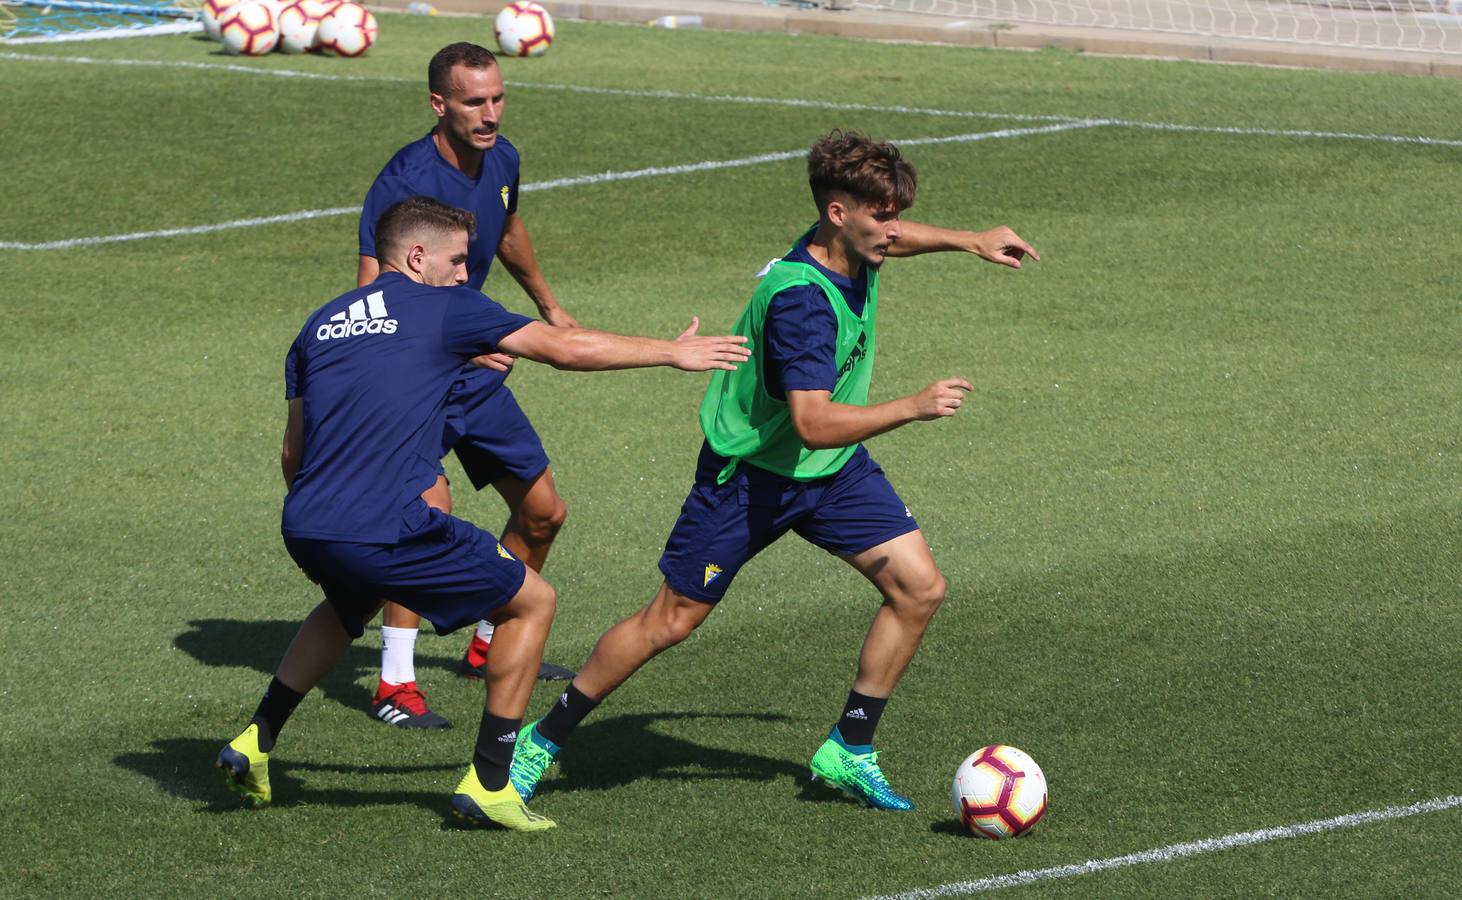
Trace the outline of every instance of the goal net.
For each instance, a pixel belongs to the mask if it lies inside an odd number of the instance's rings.
[[[1379,50],[1398,50],[1437,53],[1462,53],[1462,0],[853,0],[857,7],[1060,26],[1107,28]]]
[[[130,0],[126,2],[107,2],[103,0],[0,0],[0,44],[19,44],[72,40],[89,40],[150,34],[189,32],[202,30],[198,19],[200,0]]]

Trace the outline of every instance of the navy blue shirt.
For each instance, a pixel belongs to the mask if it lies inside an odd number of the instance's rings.
[[[380,216],[393,204],[414,195],[425,195],[452,206],[468,210],[476,216],[476,230],[468,245],[467,286],[481,290],[500,242],[507,216],[517,211],[520,159],[517,149],[500,134],[492,148],[484,152],[478,176],[472,179],[441,157],[432,132],[400,149],[377,176],[364,200],[359,226],[360,254],[378,258],[374,232]],[[504,383],[508,373],[468,366],[462,370],[460,390],[472,393],[493,391]]]
[[[393,204],[414,195],[425,195],[452,206],[468,210],[476,216],[476,233],[469,242],[467,264],[468,286],[480,290],[487,276],[500,241],[507,216],[516,212],[520,161],[518,150],[500,134],[493,147],[485,152],[477,178],[470,178],[443,158],[430,133],[399,150],[378,175],[365,197],[359,227],[359,254],[379,258],[375,242],[375,228],[380,216]]]
[[[792,286],[776,294],[769,305],[764,325],[764,374],[766,390],[774,398],[784,400],[786,390],[833,391],[838,375],[836,360],[837,317],[822,289],[814,284]],[[849,279],[822,266],[809,254],[805,239],[783,258],[789,261],[810,264],[839,290],[852,313],[861,317],[866,302],[867,284],[866,268],[860,266],[856,279]]]
[[[330,301],[310,316],[288,352],[285,364],[286,398],[303,398],[304,446],[301,465],[283,505],[282,533],[287,537],[375,543],[398,543],[424,524],[427,509],[418,496],[436,481],[448,392],[468,358],[497,350],[498,341],[535,320],[509,312],[476,290],[464,287],[428,287],[395,272],[386,272],[374,282]]]

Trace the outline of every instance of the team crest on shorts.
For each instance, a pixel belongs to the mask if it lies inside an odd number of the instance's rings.
[[[504,559],[514,560],[515,558],[510,552],[505,549],[501,543],[496,544],[497,554]]]
[[[707,586],[721,574],[722,570],[720,567],[714,564],[709,564],[705,566],[704,575],[703,587]]]

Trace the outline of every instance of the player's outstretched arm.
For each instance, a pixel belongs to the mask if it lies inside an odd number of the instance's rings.
[[[743,336],[697,336],[698,318],[693,318],[689,327],[674,341],[576,328],[560,328],[537,322],[530,323],[499,340],[499,348],[509,353],[548,364],[560,369],[590,371],[659,366],[668,366],[686,371],[733,370],[751,356]]]
[[[955,251],[972,253],[990,262],[1021,269],[1021,260],[1027,255],[1039,262],[1040,256],[1032,247],[1006,225],[983,231],[968,231],[942,228],[907,220],[900,220],[900,235],[889,248],[887,255],[893,257],[906,257],[930,252]]]
[[[497,250],[497,256],[508,271],[538,308],[541,318],[550,325],[562,327],[578,327],[578,321],[558,303],[539,268],[528,231],[523,220],[514,212],[507,217]]]
[[[954,415],[962,404],[964,393],[974,389],[971,383],[959,377],[935,381],[917,394],[878,404],[862,406],[833,402],[829,391],[789,390],[787,396],[794,427],[804,445],[810,449],[829,449],[850,446],[914,421],[925,421]]]

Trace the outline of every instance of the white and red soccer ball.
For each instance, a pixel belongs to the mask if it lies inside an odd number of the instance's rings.
[[[323,19],[338,4],[334,2],[327,3],[322,0],[297,0],[283,8],[278,16],[280,34],[279,49],[286,53],[297,54],[309,52],[316,45],[318,28]]]
[[[989,745],[973,753],[962,762],[955,773],[952,786],[952,801],[965,829],[972,835],[994,839],[1018,837],[1030,831],[1046,812],[1048,803],[1047,783],[1042,770],[1028,754],[1016,748],[1003,745]]]
[[[273,50],[279,39],[279,30],[275,10],[266,2],[240,2],[227,7],[220,18],[220,32],[225,52],[234,55],[261,56]]]
[[[344,2],[337,5],[327,13],[319,23],[316,33],[316,49],[343,57],[354,57],[362,55],[374,44],[378,31],[377,23],[372,13],[358,3]]]
[[[495,36],[503,54],[520,57],[536,57],[546,53],[554,39],[555,30],[552,18],[542,6],[530,0],[520,0],[509,5],[498,14],[495,21]]]
[[[215,41],[221,41],[221,20],[229,8],[237,4],[241,0],[206,0],[201,11],[201,19],[206,36]]]

